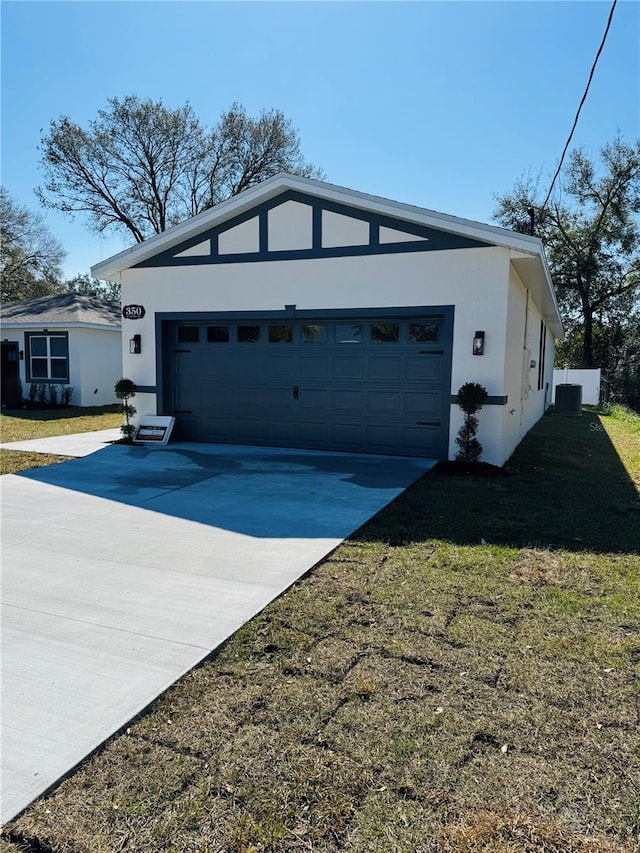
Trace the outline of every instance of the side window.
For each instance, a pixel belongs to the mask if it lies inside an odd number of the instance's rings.
[[[52,334],[26,333],[27,363],[27,379],[36,381],[40,380],[64,383],[69,381],[69,358],[68,333]]]

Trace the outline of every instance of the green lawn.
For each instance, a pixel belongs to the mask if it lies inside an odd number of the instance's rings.
[[[121,427],[122,421],[121,407],[117,404],[100,407],[32,410],[3,410],[0,416],[0,441],[4,443],[115,428]],[[67,461],[68,457],[4,449],[0,449],[0,474],[12,473],[57,462]]]
[[[116,404],[97,407],[71,407],[67,409],[17,410],[3,410],[0,416],[0,434],[2,443],[71,434],[119,427],[122,423],[121,405]]]
[[[637,421],[588,412],[581,418],[548,416],[530,433],[509,463],[510,477],[491,479],[447,478],[430,473],[357,532],[311,572],[243,628],[201,666],[189,673],[53,792],[5,829],[3,851],[198,851],[202,853],[338,853],[540,853],[629,853],[640,849],[640,707],[638,700],[640,649],[640,432]]]

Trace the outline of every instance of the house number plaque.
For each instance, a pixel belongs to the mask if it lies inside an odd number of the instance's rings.
[[[129,319],[142,319],[145,315],[145,310],[144,306],[132,304],[123,306],[122,310],[122,314],[124,318]]]

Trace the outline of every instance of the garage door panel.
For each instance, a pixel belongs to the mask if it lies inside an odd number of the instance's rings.
[[[403,430],[403,445],[407,451],[432,455],[437,455],[438,445],[440,434],[438,427],[405,427]]]
[[[341,446],[341,445],[359,448],[364,447],[364,428],[360,425],[352,423],[338,423],[333,425],[332,432],[332,439],[336,446]]]
[[[280,355],[275,357],[270,353],[266,353],[260,361],[260,367],[262,378],[266,381],[285,379],[284,378],[293,380],[296,374],[295,363],[290,356]]]
[[[425,393],[407,392],[404,396],[404,411],[406,415],[424,418],[434,418],[439,417],[442,405],[442,395],[439,393]]]
[[[369,425],[366,429],[366,444],[371,447],[385,452],[389,449],[398,448],[398,443],[399,427],[390,425]]]
[[[293,321],[276,342],[273,322],[254,320],[225,321],[225,336],[211,336],[208,329],[222,322],[213,317],[201,321],[198,341],[181,342],[180,322],[173,326],[172,395],[177,437],[194,440],[352,450],[411,455],[442,455],[448,444],[450,342],[441,316],[421,316],[416,319],[371,320],[366,317],[336,321],[319,320]],[[411,327],[436,323],[440,338],[418,339]],[[309,343],[309,328],[320,330]],[[393,336],[385,336],[387,327],[393,326]],[[189,335],[197,323],[189,322]]]
[[[334,391],[332,397],[333,409],[337,412],[343,413],[346,412],[351,412],[360,414],[362,412],[364,392],[356,390],[342,390],[338,391]]]
[[[266,388],[263,393],[266,412],[269,417],[277,417],[285,411],[288,412],[293,408],[294,398],[290,387],[284,388]]]
[[[397,415],[400,410],[400,394],[392,391],[367,391],[367,412],[371,415],[384,415],[392,417]]]
[[[430,382],[440,384],[442,380],[443,355],[439,354],[425,354],[414,357],[408,357],[406,361],[405,374],[406,380],[411,381]]]
[[[344,357],[337,356],[333,358],[332,369],[332,378],[336,380],[354,380],[364,378],[364,358],[360,356]]]
[[[303,386],[299,393],[299,407],[302,412],[316,411],[327,412],[329,407],[330,397],[329,391],[325,389],[319,389],[307,388]]]
[[[310,357],[302,356],[296,359],[296,372],[301,384],[307,380],[325,380],[329,378],[330,372],[330,362],[326,355],[321,356],[314,356]]]
[[[368,378],[374,380],[391,381],[398,380],[401,376],[402,364],[402,360],[400,356],[389,357],[373,356],[368,363]]]
[[[258,386],[243,388],[237,388],[235,392],[236,406],[239,411],[260,413],[264,410],[263,389]]]
[[[219,411],[227,411],[230,407],[235,405],[236,395],[236,390],[231,386],[220,386],[211,382],[207,382],[202,384],[201,397],[201,402],[204,407],[217,409]]]

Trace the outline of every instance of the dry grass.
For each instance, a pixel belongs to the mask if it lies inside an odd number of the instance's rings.
[[[545,419],[511,462],[519,475],[491,482],[426,476],[234,636],[218,653],[178,682],[147,713],[109,743],[51,795],[38,802],[5,830],[6,850],[16,853],[20,841],[32,853],[113,853],[120,851],[195,851],[202,853],[335,853],[480,853],[629,853],[640,850],[640,706],[637,695],[640,654],[640,527],[623,528],[635,511],[629,479],[603,433],[591,447],[587,421]],[[578,493],[590,488],[583,463],[588,450],[595,479],[604,471],[608,488],[597,504],[604,517],[594,527],[592,508],[581,509]],[[506,530],[507,508],[518,512],[512,541],[496,541],[487,531]],[[567,539],[567,524],[554,516],[565,497],[574,510],[574,537]],[[625,425],[610,434],[617,447],[628,436]],[[603,526],[608,525],[611,548],[604,548]],[[544,472],[539,471],[541,443],[545,450]]]

